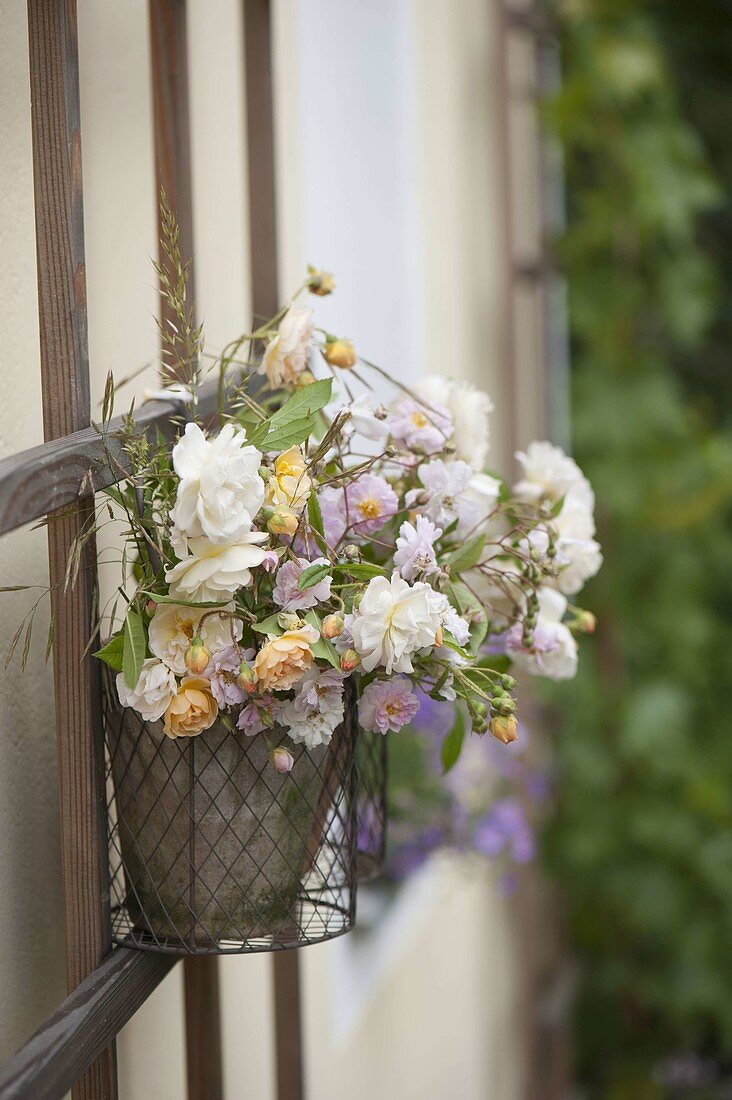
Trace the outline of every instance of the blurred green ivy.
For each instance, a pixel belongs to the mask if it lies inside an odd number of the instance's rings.
[[[572,937],[584,965],[576,1022],[579,1075],[592,1096],[628,1098],[665,1095],[652,1070],[661,1058],[687,1048],[732,1063],[732,434],[732,22],[732,11],[722,0],[567,0],[553,5],[560,32],[564,84],[544,113],[563,144],[569,207],[568,230],[556,247],[568,280],[572,349],[573,451],[597,489],[599,530],[607,562],[581,601],[599,615],[598,633],[584,647],[577,682],[550,692],[560,772],[558,808],[545,840],[546,861],[568,896]]]

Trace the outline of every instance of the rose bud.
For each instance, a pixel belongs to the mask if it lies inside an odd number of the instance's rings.
[[[331,273],[309,267],[308,289],[313,294],[317,296],[329,296],[335,289],[335,280]]]
[[[247,662],[242,661],[239,668],[239,672],[236,679],[237,687],[251,695],[255,690],[255,678],[253,670]]]
[[[297,530],[299,521],[297,516],[291,511],[285,508],[276,508],[267,522],[267,527],[270,532],[277,535],[293,536]]]
[[[444,639],[444,634],[443,627],[444,626],[440,625],[437,630],[435,637],[435,646],[439,647],[442,646]]]
[[[207,667],[211,658],[211,654],[205,647],[201,638],[196,635],[192,640],[185,654],[184,660],[187,669],[195,675],[199,675],[203,673]]]
[[[577,615],[574,626],[578,632],[591,634],[595,631],[597,623],[595,615],[587,610],[580,610]]]
[[[333,339],[327,341],[323,353],[325,359],[331,365],[343,369],[350,369],[356,365],[358,358],[355,347],[351,341],[346,339]]]
[[[272,764],[279,773],[289,773],[292,769],[294,765],[294,756],[285,746],[279,746],[270,750],[269,759]]]
[[[343,632],[344,626],[344,620],[342,615],[338,614],[329,614],[324,618],[321,631],[323,636],[328,639],[332,639],[337,637]]]
[[[343,652],[340,661],[340,667],[343,672],[350,672],[357,668],[360,663],[360,658],[354,649],[348,649]]]
[[[517,727],[517,721],[514,715],[500,715],[492,718],[490,724],[490,731],[493,737],[505,745],[507,745],[517,740],[518,736]]]

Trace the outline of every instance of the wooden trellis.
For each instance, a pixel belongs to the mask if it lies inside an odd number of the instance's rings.
[[[106,832],[103,780],[103,731],[99,677],[92,657],[84,657],[94,617],[94,547],[91,543],[74,592],[52,600],[55,617],[54,673],[59,771],[63,881],[64,885],[68,998],[0,1072],[0,1100],[55,1100],[71,1089],[74,1100],[114,1100],[117,1095],[115,1037],[176,963],[174,957],[109,946]],[[76,0],[28,0],[29,45],[43,412],[45,443],[0,462],[0,535],[61,509],[69,514],[49,524],[49,578],[52,592],[61,592],[69,547],[91,508],[94,491],[120,478],[108,465],[99,435],[91,426],[87,332]],[[253,307],[256,314],[273,315],[277,306],[274,154],[269,0],[242,0],[244,18]],[[187,81],[185,0],[149,0],[156,170],[179,218],[183,250],[190,253],[193,235]],[[223,1095],[219,1017],[218,960],[210,956],[184,960],[188,1100],[219,1100]],[[278,1085],[281,1100],[298,1100],[303,1095],[297,952],[288,950],[274,955]],[[170,431],[173,403],[147,403],[135,418],[140,426]],[[202,413],[214,412],[216,395],[203,396]],[[114,457],[125,464],[121,449]]]

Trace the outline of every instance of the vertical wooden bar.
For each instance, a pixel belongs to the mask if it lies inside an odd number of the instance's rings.
[[[188,85],[186,0],[149,0],[154,128],[157,198],[163,186],[179,225],[181,254],[184,262],[193,257],[193,210]],[[187,1074],[188,1100],[221,1100],[223,1093],[222,1057],[220,1029],[219,963],[215,956],[184,959]],[[160,296],[161,321],[172,320],[166,300]],[[188,281],[189,307],[194,300],[194,275],[192,266]]]
[[[32,129],[44,435],[47,441],[87,427],[90,422],[90,392],[87,338],[76,0],[28,0],[28,12]],[[94,538],[87,541],[76,586],[64,595],[63,584],[68,557],[80,532],[92,516],[92,502],[85,502],[64,517],[49,522],[49,570],[55,631],[53,658],[59,769],[62,860],[66,926],[67,982],[70,992],[98,965],[109,949],[102,727],[98,672],[91,656],[83,657],[93,628],[96,560]],[[110,1046],[72,1090],[75,1100],[112,1100],[117,1096],[115,1048]]]
[[[219,1100],[223,1095],[220,1018],[219,971],[214,957],[200,956],[186,959],[184,973],[186,1029],[187,1079],[189,1100]]]
[[[272,53],[271,4],[268,0],[244,0],[245,76],[247,127],[250,242],[252,293],[252,307],[255,318],[271,317],[278,309],[278,287]],[[277,951],[273,956],[274,1013],[278,1100],[301,1100],[304,1095],[300,981],[298,951]]]
[[[179,224],[181,254],[184,260],[193,257],[193,216],[188,81],[186,0],[149,0],[149,13],[151,48],[154,138],[157,196],[163,186]],[[171,318],[167,302],[161,297],[161,318],[164,322]],[[188,284],[189,301],[194,301],[194,273],[191,268]]]

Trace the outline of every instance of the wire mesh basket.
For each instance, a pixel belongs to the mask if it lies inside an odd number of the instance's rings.
[[[310,751],[303,746],[290,747],[295,759],[291,773],[280,774],[269,762],[266,739],[232,731],[219,722],[197,737],[172,740],[165,735],[161,722],[146,723],[135,711],[120,707],[113,684],[107,684],[105,694],[112,938],[116,944],[177,954],[241,953],[301,946],[326,940],[349,931],[354,922],[357,855],[358,730],[352,692],[348,692],[345,717],[329,744]],[[273,746],[285,740],[285,731],[273,730],[269,736]]]
[[[386,789],[387,785],[387,738],[379,733],[360,731],[356,754],[357,785],[356,804],[357,826],[357,876],[359,881],[368,881],[378,876],[382,869],[385,857],[387,820]]]

